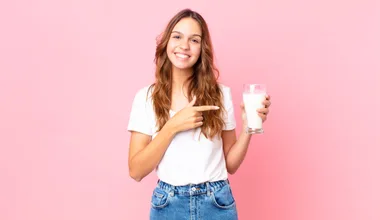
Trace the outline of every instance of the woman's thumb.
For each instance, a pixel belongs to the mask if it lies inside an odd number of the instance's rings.
[[[196,101],[196,97],[194,94],[193,98],[187,106],[188,107],[190,107],[194,106],[194,105]]]

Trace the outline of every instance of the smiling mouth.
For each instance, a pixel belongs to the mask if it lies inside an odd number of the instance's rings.
[[[190,56],[185,54],[179,53],[173,53],[177,56],[176,57],[183,59],[191,58],[190,57]]]

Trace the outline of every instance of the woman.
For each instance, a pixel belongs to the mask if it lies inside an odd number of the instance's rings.
[[[206,23],[202,16],[196,12],[187,9],[181,11],[171,19],[157,44],[155,59],[156,64],[155,83],[139,90],[134,99],[128,129],[131,133],[129,157],[129,168],[130,176],[138,182],[155,169],[159,179],[151,200],[150,220],[220,219],[231,220],[237,219],[237,213],[235,201],[228,180],[228,173],[232,174],[236,172],[244,158],[252,135],[243,132],[236,138],[235,128],[236,124],[230,88],[217,82],[218,71],[213,64],[213,51],[209,31]],[[263,103],[266,107],[257,111],[264,122],[269,112],[270,96]],[[247,124],[243,104],[242,103],[242,112],[243,126]]]

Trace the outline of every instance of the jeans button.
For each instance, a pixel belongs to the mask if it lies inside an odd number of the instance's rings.
[[[191,188],[192,191],[196,191],[196,188],[194,187]]]

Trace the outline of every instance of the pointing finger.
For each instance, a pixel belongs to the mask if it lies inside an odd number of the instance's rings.
[[[206,111],[213,110],[217,110],[220,108],[217,106],[199,106],[194,108],[196,109],[194,110],[199,111]]]

